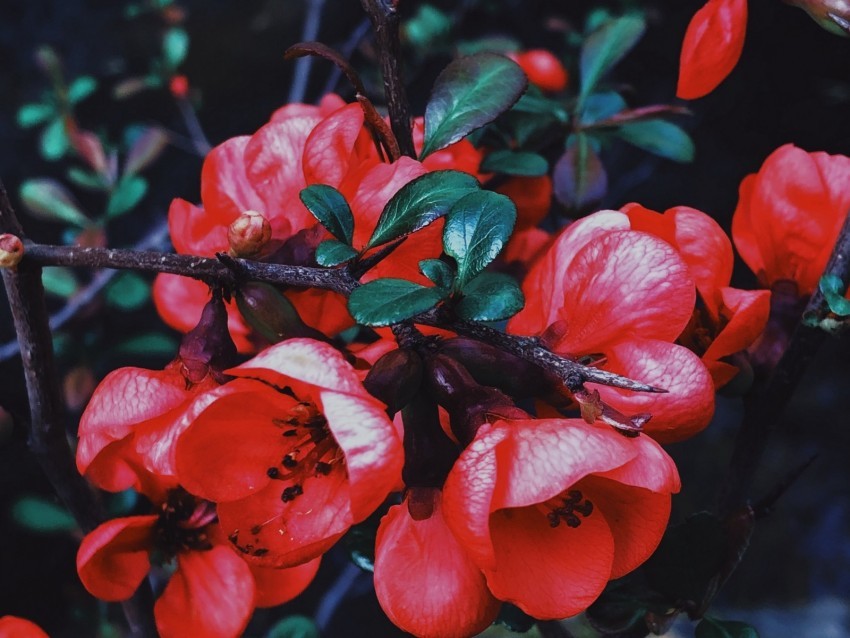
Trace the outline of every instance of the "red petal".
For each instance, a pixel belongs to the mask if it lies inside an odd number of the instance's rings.
[[[628,486],[642,488],[653,492],[665,494],[678,493],[681,488],[680,478],[674,461],[655,440],[646,436],[640,436],[628,441],[635,454],[633,459],[621,466],[607,471],[594,473],[594,477],[602,477]]]
[[[201,196],[210,227],[215,225],[226,228],[238,215],[247,210],[255,210],[265,212],[264,202],[257,194],[246,173],[245,151],[250,139],[247,135],[229,139],[212,149],[204,160],[201,175]]]
[[[677,96],[683,99],[694,99],[705,96],[716,88],[729,74],[738,62],[743,49],[746,32],[747,14],[747,0],[709,0],[693,17],[688,27],[682,47],[680,62],[680,71],[677,89]]]
[[[306,563],[289,568],[271,568],[248,564],[256,584],[256,597],[255,606],[260,607],[273,607],[292,600],[302,593],[313,580],[318,570],[321,561],[320,557]]]
[[[300,290],[290,289],[285,292],[286,297],[292,302],[304,323],[331,337],[344,330],[353,326],[355,322],[348,312],[346,299],[341,295],[332,291],[309,288]]]
[[[241,635],[253,613],[255,591],[254,580],[246,563],[229,548],[218,545],[207,551],[190,551],[179,554],[177,558],[178,567],[154,607],[154,612],[157,628],[162,638],[182,638],[188,636],[203,636],[207,638],[235,638]]]
[[[220,251],[226,251],[229,247],[227,236],[227,224],[216,219],[203,209],[181,199],[174,199],[170,205],[168,215],[169,235],[177,253],[200,255],[212,255]]]
[[[496,191],[509,197],[517,207],[517,213],[516,230],[519,231],[537,226],[548,214],[551,204],[553,188],[551,178],[547,175],[537,177],[514,177],[496,188]]]
[[[732,236],[736,249],[747,266],[763,281],[762,275],[765,269],[757,236],[753,225],[752,214],[753,209],[752,199],[756,184],[757,175],[753,174],[745,177],[740,184],[738,203],[732,219]]]
[[[130,598],[150,569],[148,553],[151,547],[153,528],[158,516],[150,515],[115,519],[104,523],[88,534],[83,540],[78,551],[76,561],[78,574],[85,588],[95,597],[108,601],[120,601]]]
[[[748,291],[724,287],[719,291],[722,302],[722,315],[728,322],[720,332],[703,355],[703,361],[712,362],[724,357],[744,350],[754,342],[765,328],[770,312],[770,290]]]
[[[355,103],[343,107],[316,125],[306,140],[303,156],[303,171],[307,184],[325,184],[338,187],[345,177],[349,170],[356,141],[363,127],[364,117],[362,107]]]
[[[695,354],[683,347],[662,341],[645,339],[634,339],[615,345],[606,351],[609,360],[606,369],[639,381],[667,390],[664,394],[633,392],[605,386],[592,385],[600,394],[602,399],[618,410],[628,415],[647,412],[653,417],[644,428],[645,432],[662,443],[674,442],[688,438],[704,428],[712,419],[714,408],[714,386],[706,367]]]
[[[28,620],[10,615],[0,617],[0,637],[5,638],[49,638],[49,636],[36,624]]]
[[[411,519],[406,502],[392,507],[381,521],[377,534],[375,554],[375,591],[380,605],[392,622],[405,631],[424,638],[464,638],[481,632],[493,622],[501,605],[489,592],[483,575],[445,524],[438,501],[430,518],[418,521]]]
[[[582,519],[579,527],[571,528],[564,524],[551,528],[543,508],[529,507],[517,509],[500,510],[491,517],[492,536],[496,555],[496,569],[485,570],[488,586],[497,598],[513,603],[529,614],[540,619],[559,619],[578,614],[589,606],[600,594],[610,578],[615,552],[612,534],[604,516],[593,514]]]
[[[666,212],[674,216],[677,247],[684,260],[688,265],[690,273],[704,300],[710,303],[710,298],[716,289],[729,284],[732,276],[734,257],[731,241],[721,227],[710,217],[701,211],[680,205]]]

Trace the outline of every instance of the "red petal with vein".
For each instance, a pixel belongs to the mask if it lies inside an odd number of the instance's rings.
[[[488,586],[497,598],[513,603],[529,614],[540,619],[558,619],[572,616],[586,609],[600,594],[610,578],[615,553],[613,537],[606,519],[600,515],[593,514],[582,519],[579,527],[571,528],[564,524],[551,528],[544,508],[527,507],[517,509],[501,510],[493,514],[490,522],[497,563],[495,570],[485,570]]]
[[[267,468],[277,467],[288,450],[280,427],[273,423],[274,418],[284,415],[298,403],[295,399],[278,391],[263,383],[251,380],[237,380],[199,398],[192,414],[186,414],[190,424],[177,441],[176,460],[177,474],[182,485],[193,494],[215,502],[230,501],[244,498],[266,487],[272,481],[267,474]]]
[[[355,103],[343,107],[319,123],[312,131],[306,141],[303,156],[303,171],[307,184],[325,184],[338,187],[348,173],[355,144],[363,128],[364,116],[361,106]]]
[[[624,485],[645,489],[653,492],[665,494],[678,493],[681,488],[681,483],[676,465],[674,461],[655,440],[646,436],[640,436],[630,440],[630,444],[633,448],[635,455],[633,459],[621,466],[608,471],[596,472],[593,476],[610,479]]]
[[[488,590],[484,576],[445,524],[438,502],[430,518],[418,521],[411,519],[406,502],[393,506],[381,521],[376,538],[375,561],[375,591],[380,605],[392,622],[405,631],[424,638],[463,638],[477,634],[487,628],[495,619],[501,605]]]
[[[320,394],[320,405],[335,440],[344,453],[351,500],[351,511],[354,522],[358,522],[369,516],[383,501],[399,482],[404,458],[402,444],[392,423],[387,416],[383,404],[370,397],[357,397],[324,389]]]
[[[516,334],[529,335],[541,333],[557,319],[565,299],[566,273],[579,250],[589,243],[614,230],[626,230],[631,227],[627,216],[617,211],[600,211],[573,223],[561,232],[549,246],[545,253],[537,259],[525,279],[522,286],[526,301],[526,306],[508,322],[508,331]]]
[[[658,546],[666,529],[671,509],[671,497],[669,493],[658,493],[642,488],[625,486],[614,481],[593,476],[587,478],[577,486],[607,522],[614,539],[614,559],[610,578],[615,579],[623,576],[639,566],[649,558]]]
[[[78,551],[76,561],[78,574],[85,588],[94,596],[106,601],[120,601],[130,598],[150,569],[148,553],[151,548],[153,527],[157,519],[156,514],[115,519],[101,525],[87,535],[83,540]]]
[[[568,331],[555,346],[558,352],[579,354],[599,351],[611,343],[629,339],[632,335],[672,341],[681,333],[691,317],[695,301],[695,290],[686,264],[669,244],[650,235],[634,231],[612,231],[585,245],[574,258],[567,272],[559,273],[564,280],[563,297],[551,300],[556,305],[560,305],[558,318],[566,321]]]
[[[747,14],[747,0],[709,0],[693,17],[686,32],[681,52],[677,96],[683,99],[694,99],[705,96],[716,88],[729,74],[738,62],[743,49],[746,32]]]
[[[758,338],[766,326],[770,311],[770,290],[748,291],[725,287],[719,291],[722,302],[722,315],[728,322],[715,338],[703,356],[703,361],[708,365],[717,386],[718,381],[711,364],[723,357],[745,350]]]
[[[300,290],[290,289],[285,292],[286,297],[292,302],[304,323],[331,337],[355,324],[348,311],[345,297],[332,291],[309,288]]]
[[[244,156],[250,137],[242,136],[229,139],[212,149],[204,160],[201,175],[201,197],[210,228],[214,226],[227,226],[245,210],[255,210],[262,213],[266,213],[264,203],[255,190],[246,173],[246,165]]]
[[[645,412],[651,413],[652,418],[644,427],[644,431],[659,442],[666,443],[683,440],[702,430],[711,420],[714,410],[714,385],[706,367],[695,354],[683,347],[663,341],[646,339],[633,339],[613,346],[606,351],[608,358],[607,370],[668,390],[663,394],[632,392],[615,388],[593,384],[593,388],[598,390],[603,400],[618,410],[628,415]]]
[[[289,568],[270,568],[248,564],[256,584],[256,595],[255,606],[260,607],[271,607],[279,605],[294,599],[304,591],[313,580],[318,570],[321,561],[320,557],[306,563]]]
[[[152,291],[154,304],[160,316],[167,325],[185,334],[197,325],[205,305],[210,300],[209,286],[200,281],[172,274],[160,273],[155,279]],[[226,302],[228,316],[228,327],[239,352],[245,353],[257,350],[248,337],[251,332],[238,310],[232,302]]]
[[[263,489],[245,499],[219,504],[217,510],[222,530],[242,553],[245,560],[269,567],[292,567],[318,557],[329,549],[347,530],[353,522],[349,508],[350,498],[345,472],[341,469],[332,471],[328,476],[319,476],[306,480],[303,485],[303,493],[285,504],[281,499],[282,490],[292,482],[272,481]]]
[[[91,462],[85,472],[86,478],[94,485],[106,491],[117,492],[132,488],[148,497],[153,502],[158,502],[164,499],[167,491],[178,484],[171,478],[151,473],[145,466],[143,459],[136,450],[136,437],[133,435],[107,445]]]
[[[230,222],[220,222],[213,219],[204,209],[178,198],[173,200],[169,208],[168,217],[169,234],[176,252],[184,254],[201,255],[212,255],[220,251],[226,251],[229,247],[227,236],[227,227]]]
[[[551,204],[553,188],[551,178],[547,175],[536,177],[512,177],[494,190],[509,197],[515,203],[517,210],[516,230],[523,230],[535,227],[545,218],[549,211]]]
[[[49,636],[36,624],[28,620],[13,616],[7,615],[0,618],[0,635],[3,638],[49,638]]]
[[[224,546],[215,546],[209,551],[189,551],[177,555],[178,568],[154,606],[154,612],[157,628],[162,638],[182,638],[188,636],[203,636],[207,638],[235,638],[241,635],[253,613],[255,592],[254,580],[246,563],[230,549]]]

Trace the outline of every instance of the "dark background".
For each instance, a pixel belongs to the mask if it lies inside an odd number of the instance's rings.
[[[696,140],[697,156],[692,165],[678,165],[620,145],[604,153],[611,189],[601,207],[615,207],[634,200],[659,211],[682,203],[706,211],[728,229],[741,178],[757,170],[769,152],[789,141],[809,151],[850,154],[850,41],[826,33],[799,10],[771,0],[751,1],[746,46],[735,72],[711,95],[688,105],[694,115],[680,121]],[[775,514],[760,525],[746,558],[719,597],[719,605],[762,623],[780,608],[799,608],[807,628],[798,634],[788,619],[774,635],[821,635],[826,623],[837,622],[835,636],[850,635],[847,601],[850,584],[850,459],[848,343],[830,341],[810,368],[780,426],[759,473],[759,490],[766,492],[784,473],[816,451],[819,459],[780,502]],[[124,19],[124,3],[111,0],[4,0],[0,4],[0,174],[18,210],[17,189],[23,179],[39,176],[62,177],[68,163],[46,163],[37,152],[37,130],[17,129],[14,115],[21,104],[36,100],[48,84],[32,60],[36,47],[49,43],[62,57],[69,79],[86,73],[100,79],[100,89],[76,109],[79,120],[88,128],[117,136],[128,122],[159,122],[176,131],[185,130],[167,91],[150,91],[116,104],[110,89],[121,78],[144,72],[158,46],[156,18]],[[287,99],[294,67],[281,53],[300,38],[305,3],[294,0],[184,0],[192,46],[182,70],[204,97],[198,114],[211,143],[254,131]],[[73,565],[78,540],[65,535],[39,535],[21,528],[10,517],[10,507],[22,494],[50,496],[51,489],[26,448],[24,421],[27,408],[19,357],[0,362],[0,404],[13,418],[0,418],[0,615],[11,613],[33,619],[54,636],[89,636],[100,607],[78,583]],[[562,2],[505,0],[501,2],[433,3],[463,17],[454,31],[465,38],[508,33],[530,48],[543,46],[564,54],[564,35],[547,29],[547,18],[558,17],[580,26],[588,8],[605,5],[615,11],[635,6],[645,9],[649,25],[646,36],[613,73],[634,105],[673,102],[679,50],[687,21],[702,4],[699,0],[627,2]],[[720,396],[714,425],[694,440],[670,448],[679,463],[685,487],[677,506],[680,516],[710,506],[725,469],[741,411],[739,398]],[[152,187],[140,210],[108,227],[109,246],[131,245],[164,215],[173,196],[197,200],[201,158],[171,147],[147,175]],[[357,576],[327,628],[326,636],[371,636],[397,633],[381,615],[366,576]],[[110,344],[133,332],[161,328],[150,306],[127,314],[101,307],[81,314],[66,330],[70,335],[96,335],[96,344]],[[357,1],[327,0],[319,40],[339,47],[364,18]],[[313,615],[346,563],[342,550],[330,553],[317,581],[287,612]],[[434,77],[450,58],[439,52],[423,60],[406,60],[414,112],[421,113]],[[98,378],[119,365],[163,366],[167,358],[128,359],[85,350],[85,339],[72,357],[59,358],[63,372],[84,361]],[[30,236],[42,242],[62,242],[62,227],[21,216]],[[328,63],[316,61],[306,99],[315,100],[332,70]],[[375,79],[367,40],[352,60],[370,83]],[[14,338],[6,303],[0,303],[0,345]],[[739,263],[735,284],[753,285],[752,276]],[[259,635],[273,612],[258,612],[253,635]],[[82,206],[96,204],[77,188]],[[71,432],[79,414],[68,415]]]

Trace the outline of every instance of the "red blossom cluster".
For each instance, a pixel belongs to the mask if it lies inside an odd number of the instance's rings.
[[[155,286],[156,305],[166,322],[187,333],[177,358],[163,370],[121,368],[100,382],[79,427],[78,467],[96,486],[113,492],[133,487],[150,501],[149,512],[108,521],[85,537],[76,560],[81,580],[91,594],[109,601],[128,599],[150,571],[166,583],[155,604],[156,625],[163,636],[238,636],[256,608],[281,604],[302,592],[315,575],[320,558],[352,527],[379,510],[385,512],[376,536],[374,568],[377,597],[392,622],[417,636],[470,636],[494,621],[504,601],[539,619],[564,618],[588,608],[607,584],[640,566],[659,545],[679,483],[676,466],[659,444],[687,439],[708,425],[714,410],[714,392],[738,373],[737,359],[761,334],[770,312],[769,292],[731,288],[732,242],[707,214],[681,205],[660,214],[636,204],[592,214],[551,235],[535,227],[550,207],[551,181],[544,178],[512,178],[498,188],[518,206],[517,231],[495,266],[523,262],[525,307],[506,323],[507,334],[534,337],[556,354],[665,389],[665,393],[639,393],[592,383],[570,391],[551,373],[497,348],[446,332],[411,343],[379,331],[353,340],[336,338],[355,322],[338,292],[292,287],[281,290],[311,333],[270,343],[228,302],[201,282],[160,274]],[[486,179],[478,170],[485,152],[464,139],[419,161],[405,157],[389,163],[376,149],[362,107],[329,95],[317,106],[294,104],[283,107],[253,135],[229,139],[208,154],[201,175],[202,207],[176,199],[169,212],[171,237],[177,252],[200,255],[227,253],[273,263],[314,266],[317,246],[332,236],[307,209],[299,194],[309,185],[330,185],[345,197],[354,219],[352,246],[364,254],[385,205],[403,186],[433,170],[452,169]],[[744,179],[733,229],[738,250],[766,287],[792,279],[801,294],[812,291],[850,201],[838,186],[850,177],[850,160],[786,146],[773,153],[758,174]],[[429,285],[417,265],[442,254],[442,219],[417,231],[359,278],[362,283],[389,276]],[[422,124],[416,123],[413,140],[422,148]]]

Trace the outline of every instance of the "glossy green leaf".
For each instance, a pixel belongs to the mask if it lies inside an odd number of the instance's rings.
[[[29,103],[21,106],[17,112],[16,120],[19,127],[24,128],[30,128],[36,126],[45,122],[55,115],[55,110],[53,106],[49,104],[35,103]]]
[[[569,208],[578,209],[600,200],[606,194],[608,185],[607,174],[589,136],[579,133],[568,139],[568,148],[556,164],[553,171],[553,189],[556,199]]]
[[[548,162],[544,157],[536,153],[519,151],[504,150],[490,152],[481,164],[480,171],[485,172],[498,173],[517,176],[536,177],[548,174]]]
[[[46,220],[67,222],[83,228],[90,226],[90,221],[78,207],[70,192],[58,181],[47,178],[36,178],[24,182],[20,188],[19,195],[23,203],[34,216]]]
[[[359,255],[357,251],[349,245],[335,240],[326,240],[319,244],[316,250],[316,261],[321,266],[330,267],[338,265],[348,261]]]
[[[663,120],[651,120],[631,123],[620,126],[617,130],[617,134],[624,140],[651,153],[678,162],[685,163],[693,161],[695,152],[694,144],[690,137],[681,127]]]
[[[496,258],[512,233],[516,219],[516,207],[508,197],[491,191],[482,190],[473,192],[458,200],[448,213],[443,234],[443,243],[446,254],[454,258],[458,265],[457,286],[462,288]]]
[[[87,171],[78,167],[70,167],[67,172],[68,179],[78,186],[91,190],[102,190],[108,188],[103,179],[99,174]]]
[[[90,95],[97,89],[98,83],[92,76],[81,76],[72,82],[68,89],[68,99],[73,105],[83,100]]]
[[[294,615],[285,618],[277,622],[266,634],[266,638],[320,638],[320,633],[315,623],[312,619],[305,616],[298,615]]]
[[[344,196],[334,187],[322,184],[316,184],[307,187],[300,192],[300,199],[313,216],[333,235],[341,242],[350,245],[353,237],[354,223],[353,214]]]
[[[148,183],[143,177],[135,175],[129,174],[123,177],[111,194],[107,208],[107,216],[113,218],[129,211],[139,203],[146,193],[148,188]]]
[[[70,147],[70,141],[66,132],[63,118],[60,116],[51,121],[44,129],[41,134],[39,142],[39,146],[42,156],[49,161],[54,161],[60,159],[66,154]]]
[[[492,53],[481,53],[457,59],[450,63],[437,78],[425,114],[425,140],[420,159],[461,139],[474,130],[491,122],[508,109],[518,100],[527,87],[527,78],[519,66],[508,58]]]
[[[77,529],[76,521],[62,506],[37,497],[23,497],[14,504],[11,512],[13,520],[20,526],[31,531],[42,533],[56,533],[67,532]]]
[[[479,190],[480,186],[476,178],[466,173],[450,170],[441,170],[427,173],[413,180],[400,189],[388,202],[381,215],[367,247],[372,247],[383,244],[416,231],[445,215],[458,199],[473,191]]]
[[[141,276],[133,272],[127,271],[119,274],[108,285],[105,292],[106,302],[111,306],[125,311],[140,308],[150,299],[150,284]]]
[[[846,288],[839,277],[835,275],[828,274],[823,276],[818,284],[823,295],[831,312],[840,317],[850,316],[850,301],[845,296]]]
[[[126,174],[132,174],[139,173],[156,160],[169,143],[169,137],[162,128],[155,126],[149,126],[135,132],[134,139],[126,157],[124,170]]]
[[[375,280],[357,288],[351,293],[348,303],[349,312],[359,324],[371,326],[387,326],[408,319],[433,307],[447,296],[448,292],[439,288],[427,287],[402,279],[386,278]]]
[[[737,621],[726,621],[706,616],[700,621],[695,630],[695,638],[759,638],[758,632],[749,624]]]
[[[79,288],[79,284],[74,273],[70,268],[62,267],[45,267],[42,272],[42,281],[45,291],[50,294],[60,297],[65,298],[71,297]]]
[[[580,74],[581,86],[578,100],[580,105],[593,92],[601,78],[606,74],[635,46],[642,36],[645,30],[645,22],[640,16],[628,15],[611,20],[596,30],[586,38],[580,56]]]
[[[510,276],[500,273],[491,273],[487,272],[480,275],[471,281],[463,290],[463,297],[456,308],[457,314],[466,320],[489,321],[497,321],[507,319],[521,310],[524,306],[525,302],[523,294],[517,282]]]
[[[439,259],[428,259],[420,261],[419,266],[420,271],[430,280],[436,285],[442,288],[451,289],[454,280],[455,273],[451,266],[445,262]]]
[[[163,52],[166,63],[170,70],[176,69],[184,60],[188,52],[189,42],[189,37],[185,30],[175,27],[168,30],[165,35],[163,41]]]

